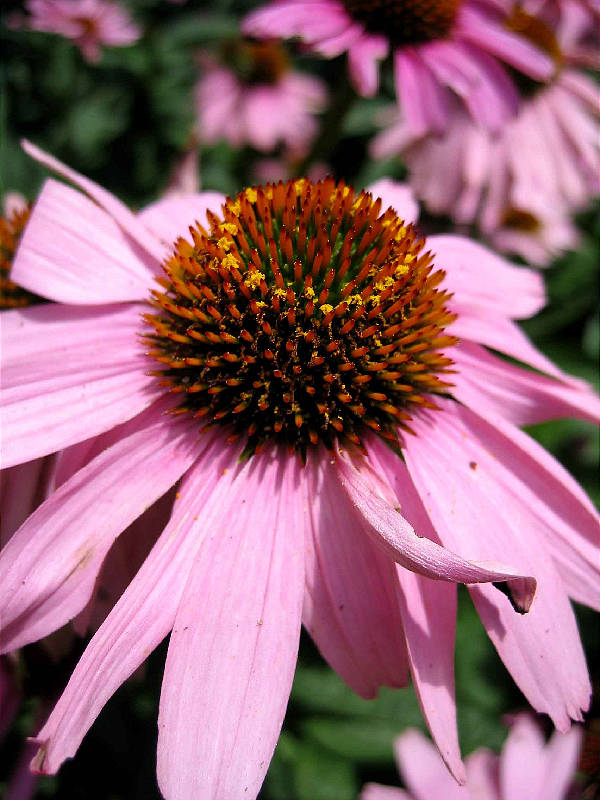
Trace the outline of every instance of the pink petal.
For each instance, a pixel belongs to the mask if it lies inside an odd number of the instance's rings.
[[[379,81],[379,66],[378,61],[384,59],[388,52],[388,44],[386,38],[379,36],[362,36],[350,46],[348,53],[349,70],[353,83],[361,95],[369,97],[376,95]]]
[[[257,797],[281,728],[294,671],[298,647],[304,577],[303,497],[301,468],[297,458],[276,449],[253,457],[241,468],[227,502],[205,504],[204,514],[214,518],[192,567],[175,622],[166,663],[160,707],[157,776],[162,793],[171,800],[188,800],[193,797]]]
[[[468,788],[459,786],[447,770],[436,749],[426,738],[422,733],[414,729],[408,729],[395,740],[394,747],[399,770],[403,779],[415,800],[431,800],[438,798],[445,800],[470,800],[470,794]]]
[[[430,130],[442,132],[446,126],[448,115],[447,91],[440,84],[413,48],[405,47],[394,51],[394,68],[396,91],[404,119],[407,126],[415,136],[424,134]]]
[[[528,797],[532,800],[543,800],[541,789],[545,767],[543,755],[544,747],[544,738],[539,727],[530,715],[522,714],[517,718],[505,743],[500,759],[500,785],[502,796],[510,798]]]
[[[170,521],[144,563],[89,644],[48,720],[34,740],[40,747],[34,763],[35,768],[44,773],[55,773],[65,759],[74,755],[84,737],[104,705],[116,690],[137,668],[168,633],[172,627],[193,560],[203,542],[202,531],[216,517],[206,516],[206,503],[211,496],[223,503],[230,489],[231,478],[222,475],[226,465],[231,468],[233,449],[223,447],[222,434],[219,430],[215,435],[206,435],[201,438],[196,452],[197,462],[182,480]]]
[[[496,56],[517,69],[538,80],[545,81],[549,80],[553,73],[555,68],[551,57],[533,45],[524,37],[505,29],[500,25],[487,18],[472,4],[464,4],[461,8],[455,31],[463,38],[471,42],[475,47],[483,49],[492,55]]]
[[[461,236],[445,234],[430,236],[427,240],[428,248],[433,252],[436,266],[446,271],[445,287],[455,293],[454,303],[479,309],[483,317],[489,313],[504,315],[513,319],[527,318],[538,312],[545,304],[544,282],[538,273],[523,267],[517,267],[482,245]]]
[[[579,756],[583,742],[584,734],[583,728],[579,726],[572,726],[568,732],[563,734],[555,731],[546,747],[545,754],[545,766],[542,789],[539,800],[561,800],[568,796],[568,791],[573,782],[574,777],[578,767]]]
[[[0,554],[0,592],[2,596],[3,624],[1,639],[3,651],[14,649],[48,634],[73,618],[88,600],[104,558],[115,538],[154,501],[166,492],[195,459],[197,451],[196,423],[185,420],[176,420],[165,414],[166,405],[160,402],[129,424],[128,435],[98,456],[57,490],[17,531]]]
[[[151,364],[145,355],[139,339],[141,306],[133,305],[105,306],[92,309],[57,305],[44,305],[2,313],[3,390],[1,397],[3,432],[3,465],[7,467],[45,455],[102,432],[134,416],[148,406],[158,394],[156,379],[146,374]]]
[[[529,512],[535,515],[535,525],[540,529],[546,548],[555,561],[568,594],[578,601],[600,610],[600,518],[593,505],[581,488],[560,464],[536,442],[500,417],[487,413],[486,422],[474,415],[469,422],[469,428],[488,444],[488,449],[496,454],[502,469],[497,469],[496,480],[524,504]]]
[[[507,449],[499,449],[500,436],[495,434],[493,428],[466,408],[450,401],[440,401],[443,410],[410,421],[416,436],[406,437],[404,453],[411,477],[442,542],[453,550],[483,559],[506,559],[524,574],[535,574],[538,580],[536,597],[527,616],[516,615],[507,602],[488,586],[470,587],[471,594],[490,637],[514,679],[535,709],[550,714],[559,728],[568,726],[569,716],[580,719],[580,711],[589,703],[589,681],[575,619],[560,577],[550,557],[544,537],[545,526],[537,515],[544,513],[544,500],[549,492],[547,485],[542,496],[538,491],[534,507],[523,501],[526,491],[524,482],[518,490],[508,475],[512,463],[504,461]],[[523,463],[521,475],[529,470]]]
[[[34,159],[71,182],[83,191],[112,217],[124,231],[130,235],[137,244],[151,259],[151,264],[158,271],[159,263],[162,259],[162,246],[127,207],[112,194],[91,180],[81,175],[28,141],[22,140],[22,147]]]
[[[458,367],[457,374],[452,376],[453,387],[452,394],[466,405],[484,412],[488,410],[519,426],[570,416],[600,424],[600,399],[590,387],[572,386],[514,365],[493,355],[473,342],[464,341],[450,351],[451,357]]]
[[[397,566],[400,605],[414,685],[423,713],[439,751],[451,772],[460,783],[465,781],[465,771],[461,759],[458,741],[454,687],[454,650],[456,615],[456,589],[454,585],[428,579]],[[385,475],[395,492],[403,514],[420,535],[436,542],[437,536],[402,461],[380,440],[373,437],[369,444],[369,459],[380,473]]]
[[[300,35],[307,43],[312,44],[337,36],[349,27],[351,22],[344,8],[327,0],[280,0],[250,13],[243,21],[242,30],[245,35],[261,38],[289,38]]]
[[[366,188],[371,193],[375,199],[382,198],[382,211],[384,211],[389,207],[393,208],[399,218],[408,223],[417,222],[419,214],[419,207],[412,188],[407,184],[402,183],[386,178],[382,178]]]
[[[353,514],[327,453],[323,450],[308,456],[306,471],[307,506],[309,510],[310,530],[306,545],[306,591],[302,621],[325,659],[360,696],[370,698],[375,697],[380,686],[405,686],[408,681],[407,653],[402,634],[402,623],[396,597],[394,565],[366,536],[357,517]]]
[[[180,195],[176,194],[163,198],[145,208],[138,215],[138,219],[164,244],[164,257],[170,255],[176,240],[180,237],[189,238],[189,227],[197,222],[208,229],[206,210],[209,209],[219,216],[221,212],[221,207],[225,200],[225,196],[220,192],[206,192]]]
[[[511,320],[499,314],[472,306],[463,305],[452,297],[451,308],[458,313],[458,318],[446,330],[461,338],[484,345],[514,358],[519,361],[575,387],[585,388],[586,383],[565,373],[533,345],[519,327]]]
[[[51,179],[45,182],[23,234],[12,268],[12,278],[20,285],[42,296],[62,303],[97,304],[146,299],[153,285],[152,274],[137,256],[129,240],[111,216],[78,191]]]
[[[492,582],[508,593],[516,607],[523,612],[527,611],[535,593],[535,579],[498,564],[496,558],[494,564],[475,563],[464,559],[433,541],[417,535],[411,526],[401,514],[400,510],[378,492],[378,480],[364,463],[360,469],[340,456],[336,462],[342,484],[352,504],[363,519],[364,529],[391,559],[407,569],[435,580],[466,583]]]
[[[467,783],[471,800],[503,800],[500,795],[498,768],[498,758],[496,754],[484,748],[480,748],[465,758],[465,764],[467,775]]]

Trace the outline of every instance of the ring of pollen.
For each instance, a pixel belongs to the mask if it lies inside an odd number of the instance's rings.
[[[330,450],[338,438],[359,444],[367,428],[396,443],[398,430],[407,428],[411,408],[436,407],[431,395],[448,393],[450,384],[440,377],[451,370],[452,360],[442,351],[457,341],[443,330],[455,318],[445,305],[450,295],[439,287],[445,273],[433,268],[432,257],[411,225],[404,224],[391,208],[381,213],[382,201],[329,178],[313,183],[305,179],[249,188],[224,203],[221,217],[207,211],[210,231],[197,224],[190,228],[191,240],[178,239],[152,297],[153,312],[144,316],[152,331],[144,337],[160,367],[155,373],[182,400],[176,412],[188,412],[206,422],[227,424],[234,439],[242,433],[249,455],[274,438],[304,457],[308,446],[323,442]]]

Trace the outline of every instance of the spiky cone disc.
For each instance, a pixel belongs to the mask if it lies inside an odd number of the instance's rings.
[[[27,306],[42,302],[41,298],[17,285],[9,277],[12,264],[19,241],[30,215],[30,206],[20,210],[16,210],[10,215],[6,217],[0,217],[0,309],[7,309]]]
[[[307,447],[322,441],[330,449],[339,438],[358,444],[367,428],[395,442],[398,429],[406,426],[412,407],[435,407],[431,395],[447,393],[450,385],[439,377],[451,370],[452,361],[441,351],[457,341],[443,330],[455,317],[446,309],[447,292],[439,288],[445,273],[434,269],[431,256],[411,225],[405,225],[390,208],[381,214],[381,201],[328,178],[317,183],[301,180],[250,188],[224,203],[221,218],[209,212],[210,232],[198,224],[190,229],[191,242],[180,238],[164,267],[165,275],[151,301],[156,311],[145,316],[153,331],[146,338],[151,354],[162,366],[156,373],[172,391],[183,395],[178,411],[187,411],[205,422],[221,422],[246,437],[246,452],[251,453],[273,438],[304,455]]]

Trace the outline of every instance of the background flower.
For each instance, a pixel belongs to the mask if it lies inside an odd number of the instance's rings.
[[[60,34],[65,37],[74,41],[86,59],[93,62],[99,60],[101,53],[100,46],[115,47],[130,45],[137,41],[141,34],[140,28],[133,23],[124,7],[114,0],[27,0],[26,5],[29,16],[22,20],[15,20],[16,24],[35,30]]]
[[[560,800],[566,800],[575,788],[575,774],[584,731],[579,727],[573,727],[566,735],[555,732],[546,744],[540,725],[530,715],[522,714],[515,717],[510,724],[510,732],[500,757],[486,749],[475,751],[466,761],[467,781],[464,787],[458,787],[450,778],[435,749],[419,731],[407,730],[395,740],[395,751],[398,768],[410,792],[372,784],[363,789],[361,800],[431,800],[442,797],[449,799],[519,800],[526,796],[532,800],[543,800],[550,797]]]

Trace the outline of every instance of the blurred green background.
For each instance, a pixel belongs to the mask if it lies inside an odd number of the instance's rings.
[[[127,3],[144,29],[144,37],[131,47],[106,50],[98,64],[89,65],[73,45],[59,36],[1,28],[1,192],[18,190],[33,200],[46,173],[21,153],[19,138],[27,137],[138,208],[160,196],[183,152],[192,143],[193,107],[190,98],[199,73],[194,53],[214,46],[225,37],[235,35],[240,17],[253,5],[245,2],[186,3],[181,5],[154,0]],[[324,663],[307,636],[303,635],[297,672],[283,733],[260,797],[270,800],[351,800],[367,780],[399,785],[392,757],[392,738],[407,725],[425,728],[413,690],[383,691],[375,701],[361,701]],[[56,777],[40,778],[36,797],[97,800],[151,800],[159,797],[155,777],[156,716],[166,645],[151,655],[144,675],[122,687],[106,707],[74,759]],[[596,205],[578,219],[583,241],[579,251],[565,255],[546,272],[549,306],[523,327],[541,349],[565,369],[596,383],[599,348],[597,264],[600,234],[600,207]],[[457,698],[461,743],[464,755],[481,745],[499,749],[506,735],[501,716],[526,706],[489,642],[465,590],[461,591],[456,653]],[[333,109],[324,113],[323,128],[328,133],[318,138],[308,160],[326,160],[335,175],[362,187],[383,174],[402,179],[405,170],[398,159],[375,163],[366,158],[367,139],[375,132],[375,114],[386,101],[357,99],[346,85],[344,60],[319,61],[295,50],[297,68],[322,75],[333,92]],[[594,427],[578,421],[566,420],[536,426],[530,432],[573,473],[595,500],[600,503],[598,480],[599,443]],[[232,193],[254,179],[255,162],[262,156],[248,148],[236,150],[225,143],[199,148],[202,188]],[[35,644],[25,649],[23,688],[50,698],[59,692],[85,642],[60,665],[53,665]],[[39,699],[26,699],[0,754],[0,791],[39,712]],[[600,637],[596,617],[585,609],[576,609],[595,686],[600,689]],[[448,229],[448,220],[425,217],[426,228]],[[19,3],[5,2],[4,17],[21,8]],[[391,86],[384,81],[384,92],[392,99]]]

